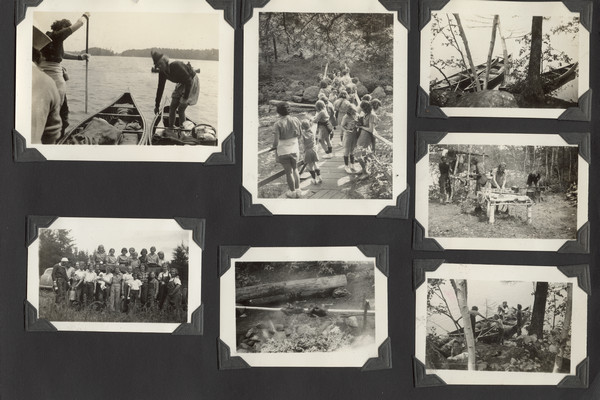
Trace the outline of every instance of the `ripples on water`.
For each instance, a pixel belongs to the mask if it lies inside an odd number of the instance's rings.
[[[150,72],[153,63],[151,58],[106,56],[93,56],[90,60],[88,68],[88,114],[85,114],[85,62],[72,60],[63,60],[63,65],[67,68],[70,79],[67,83],[67,93],[70,111],[70,129],[86,118],[106,107],[127,91],[131,92],[147,123],[151,123],[154,116],[154,104],[158,82],[158,74]],[[200,68],[200,92],[197,104],[187,108],[186,115],[196,122],[208,123],[219,130],[217,126],[218,61],[189,60],[194,69]],[[167,81],[163,96],[170,96],[175,87],[174,83]]]

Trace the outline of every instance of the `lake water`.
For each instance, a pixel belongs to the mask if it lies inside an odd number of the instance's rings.
[[[146,123],[150,124],[154,116],[154,105],[159,74],[150,72],[153,65],[150,55],[144,58],[136,57],[96,56],[91,57],[88,68],[88,115],[85,114],[85,62],[72,60],[64,60],[62,64],[67,68],[70,79],[67,83],[67,93],[70,111],[70,130],[79,122],[109,105],[122,94],[127,91],[131,92],[140,110],[146,119]],[[190,61],[195,70],[199,68],[200,92],[197,105],[187,107],[186,114],[189,118],[198,123],[208,123],[218,129],[217,123],[218,117],[218,65],[218,61],[190,60],[180,60],[186,62]],[[163,96],[170,96],[175,87],[174,83],[167,81]]]

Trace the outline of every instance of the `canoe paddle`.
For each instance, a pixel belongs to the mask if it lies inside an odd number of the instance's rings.
[[[87,115],[88,109],[88,74],[89,58],[90,57],[86,58],[85,87],[85,112]],[[84,15],[86,19],[86,51],[85,49],[86,54],[89,54],[89,18],[88,16],[84,14]]]

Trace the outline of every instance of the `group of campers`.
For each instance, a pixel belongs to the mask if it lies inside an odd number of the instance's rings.
[[[507,170],[505,162],[501,162],[489,172],[485,172],[485,166],[476,158],[471,159],[471,166],[468,173],[468,177],[475,180],[475,194],[485,188],[489,188],[498,190],[502,192],[506,190],[507,178]],[[444,204],[452,202],[452,178],[456,178],[456,172],[452,164],[448,162],[447,156],[442,156],[438,166],[440,175],[438,180],[440,195],[440,203]],[[526,183],[527,187],[538,187],[541,180],[541,174],[537,171],[529,173]]]
[[[327,159],[333,156],[333,142],[336,132],[339,132],[339,146],[342,148],[346,174],[359,174],[358,180],[368,179],[370,172],[369,163],[374,156],[376,127],[379,121],[377,113],[382,104],[379,99],[374,99],[368,94],[359,99],[357,93],[357,79],[349,77],[349,71],[346,67],[342,72],[335,71],[321,80],[318,98],[315,104],[316,114],[310,118],[307,114],[302,120],[290,114],[290,104],[282,101],[275,107],[280,117],[274,124],[274,138],[273,147],[276,151],[276,159],[284,168],[288,187],[287,198],[303,198],[306,194],[305,190],[300,189],[300,180],[297,166],[299,157],[299,141],[302,140],[304,151],[304,163],[311,176],[311,184],[318,184],[322,183],[321,172],[317,164],[320,159],[315,140],[320,144],[323,152],[321,157]],[[312,129],[313,124],[317,125],[316,134]]]
[[[154,245],[149,251],[142,249],[139,256],[134,248],[123,248],[117,257],[113,248],[107,253],[101,244],[95,252],[89,257],[89,261],[76,261],[72,267],[65,256],[53,267],[52,274],[53,287],[56,295],[55,300],[56,304],[82,305],[86,306],[96,301],[106,305],[109,311],[132,313],[141,308],[149,310],[162,310],[167,306],[172,308],[179,315],[182,309],[183,297],[182,283],[177,269],[170,266],[170,262],[165,260],[163,251],[157,253]],[[155,271],[160,271],[157,275]]]

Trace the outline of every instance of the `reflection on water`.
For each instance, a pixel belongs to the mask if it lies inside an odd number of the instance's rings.
[[[70,112],[70,125],[68,129],[72,129],[76,124],[109,105],[123,93],[127,91],[131,92],[148,125],[152,122],[158,78],[158,74],[151,72],[152,58],[105,56],[93,56],[90,60],[88,68],[88,115],[85,114],[85,62],[69,60],[63,61],[63,65],[67,68],[70,79],[67,83],[67,93]],[[218,61],[188,60],[195,69],[202,69],[199,75],[200,83],[200,92],[198,102],[195,106],[189,106],[186,112],[187,116],[196,122],[208,123],[218,129],[217,123],[218,119],[218,65]],[[170,96],[175,87],[174,83],[167,81],[163,97]]]

